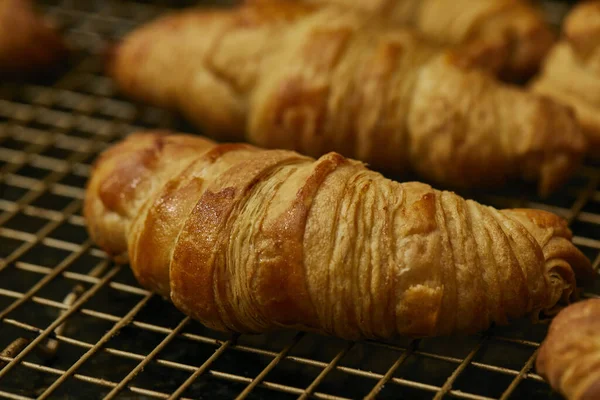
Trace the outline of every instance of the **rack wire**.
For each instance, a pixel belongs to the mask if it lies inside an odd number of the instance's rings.
[[[518,398],[558,398],[533,370],[537,349],[546,332],[546,326],[520,322],[475,336],[446,339],[401,340],[389,343],[371,341],[349,342],[307,333],[283,332],[266,335],[229,336],[209,330],[178,312],[173,306],[138,286],[128,267],[112,263],[88,238],[80,211],[92,160],[111,143],[136,130],[156,126],[184,130],[177,117],[159,109],[133,104],[120,97],[109,79],[102,75],[102,49],[108,40],[114,40],[138,24],[163,12],[165,4],[122,2],[81,2],[58,0],[45,3],[44,10],[59,22],[80,51],[74,58],[72,67],[54,82],[0,86],[0,398],[16,399],[79,398],[142,398],[146,399],[205,398],[302,398],[336,399],[455,398],[480,400]],[[549,199],[538,199],[527,189],[519,188],[479,197],[488,203],[501,207],[525,206],[546,209],[567,218],[575,234],[574,241],[597,266],[600,262],[600,167],[590,165],[582,168],[562,192]],[[585,294],[588,298],[600,293],[598,285]]]

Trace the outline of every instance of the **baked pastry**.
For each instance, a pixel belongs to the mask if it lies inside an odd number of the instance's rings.
[[[590,154],[594,155],[600,148],[600,1],[593,1],[579,3],[566,18],[564,26],[564,37],[552,50],[544,64],[540,76],[533,82],[532,87],[534,91],[548,96],[573,108],[589,140],[591,148]]]
[[[17,76],[29,75],[34,72],[39,73],[49,68],[53,68],[66,57],[68,52],[67,47],[61,35],[41,16],[34,9],[32,0],[0,0],[0,72],[6,75]]]
[[[525,0],[304,0],[305,2],[315,4],[325,4],[355,8],[361,11],[384,18],[398,25],[411,26],[423,33],[425,37],[440,44],[464,46],[464,50],[471,54],[474,63],[498,73],[507,78],[521,79],[530,76],[538,69],[541,62],[555,40],[555,35],[545,21],[540,10]],[[279,0],[245,0],[250,3],[265,3]]]
[[[263,150],[247,144],[218,144],[197,136],[146,132],[133,135],[104,152],[96,162],[86,191],[84,214],[91,237],[107,253],[121,260],[128,258],[139,284],[173,301],[179,309],[212,329],[237,332],[264,332],[285,327],[325,333],[344,338],[388,338],[400,334],[420,337],[474,332],[524,316],[552,315],[576,296],[576,276],[584,283],[592,274],[590,262],[573,244],[565,221],[551,213],[528,209],[497,210],[417,182],[399,183],[387,179],[360,163],[330,152],[316,160],[288,150]]]
[[[189,10],[165,16],[134,31],[113,49],[107,69],[124,93],[148,103],[181,111],[207,135],[221,140],[238,141],[246,140],[261,147],[291,149],[316,157],[331,150],[368,163],[375,169],[400,173],[412,169],[428,180],[449,187],[495,187],[510,179],[537,181],[541,194],[547,194],[563,182],[579,164],[586,147],[585,139],[570,109],[515,87],[501,84],[486,73],[466,68],[460,53],[429,45],[410,29],[386,29],[351,10],[313,7],[297,3],[278,2],[269,4],[240,6],[231,10]]]
[[[590,400],[600,398],[600,338],[598,334],[600,327],[600,299],[590,299],[571,305],[560,312],[552,322],[547,337],[542,344],[536,362],[536,368],[538,373],[548,380],[552,387],[561,393],[569,400]]]

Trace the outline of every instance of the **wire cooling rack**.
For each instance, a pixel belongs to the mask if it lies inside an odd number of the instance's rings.
[[[101,50],[108,40],[116,39],[140,23],[163,12],[166,3],[61,1],[45,2],[44,10],[58,21],[78,49],[70,68],[53,82],[0,86],[0,398],[16,399],[79,398],[167,399],[184,398],[216,399],[221,398],[276,399],[299,398],[342,399],[367,398],[390,399],[451,398],[474,399],[542,399],[559,398],[533,369],[537,349],[546,332],[546,326],[521,322],[471,337],[395,341],[391,343],[367,341],[353,343],[312,334],[285,332],[266,335],[229,336],[209,330],[178,312],[173,306],[138,286],[127,266],[114,264],[88,239],[81,214],[84,186],[90,172],[90,164],[100,151],[131,132],[150,127],[185,129],[176,117],[158,109],[136,105],[119,96],[111,81],[103,75]],[[499,207],[532,207],[546,209],[565,217],[576,235],[574,241],[598,267],[600,260],[600,168],[594,165],[583,167],[562,191],[550,199],[537,199],[528,188],[514,188],[477,197]],[[600,293],[598,284],[586,296]]]

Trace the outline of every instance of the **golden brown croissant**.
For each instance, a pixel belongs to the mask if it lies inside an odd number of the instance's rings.
[[[425,37],[440,44],[464,46],[464,50],[468,52],[476,64],[497,72],[508,78],[524,78],[534,73],[555,40],[555,36],[544,20],[542,13],[527,1],[521,0],[303,0],[308,3],[319,4],[327,4],[354,8],[402,25],[411,26],[423,33]],[[275,0],[245,0],[250,3],[267,3]]]
[[[580,122],[588,136],[593,153],[600,149],[600,0],[578,4],[567,17],[564,26],[564,39],[555,46],[544,63],[543,69],[540,75],[533,84],[533,90],[573,107]]]
[[[561,393],[569,400],[591,400],[600,398],[600,299],[593,299],[576,303],[562,310],[552,322],[548,335],[541,347],[536,363],[537,372],[547,379],[553,388]]]
[[[539,182],[540,192],[547,193],[560,184],[578,164],[586,147],[585,139],[570,109],[517,88],[500,84],[487,74],[462,68],[459,54],[428,45],[409,29],[388,30],[371,23],[352,10],[316,9],[296,2],[237,7],[232,10],[191,10],[169,15],[142,27],[128,36],[113,52],[108,70],[123,91],[131,96],[153,104],[180,110],[209,136],[224,140],[247,141],[262,147],[292,149],[314,157],[332,151],[366,162],[377,169],[403,173],[411,168],[430,180],[451,187],[495,186],[515,177]]]
[[[0,0],[0,72],[10,74],[25,74],[35,72],[42,72],[46,69],[54,66],[66,57],[67,47],[63,39],[53,27],[39,15],[35,11],[31,0]]]
[[[497,210],[417,182],[396,183],[337,153],[329,153],[316,160],[288,150],[263,150],[247,144],[218,144],[199,137],[148,132],[133,135],[105,152],[96,162],[86,192],[84,215],[92,238],[108,253],[124,260],[128,254],[134,274],[143,286],[172,300],[179,309],[213,329],[238,332],[263,332],[280,328],[292,328],[321,332],[345,338],[387,338],[397,335],[427,336],[474,332],[527,315],[552,314],[575,296],[576,276],[585,280],[592,275],[589,261],[571,242],[571,233],[562,219],[544,211],[523,209]]]

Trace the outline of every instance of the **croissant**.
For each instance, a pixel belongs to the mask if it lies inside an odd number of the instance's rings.
[[[541,11],[526,1],[518,0],[303,0],[308,3],[319,4],[327,4],[354,8],[386,19],[396,24],[410,26],[422,33],[427,39],[446,45],[460,45],[471,54],[475,63],[510,79],[520,79],[528,77],[536,71],[555,40],[555,35],[544,20]],[[267,3],[275,0],[245,0],[250,3]]]
[[[35,11],[31,0],[0,0],[0,72],[4,74],[19,75],[44,72],[47,68],[54,67],[67,56],[68,50],[64,40],[56,30]]]
[[[553,388],[561,393],[569,400],[590,400],[600,398],[600,343],[598,333],[600,326],[600,299],[591,299],[574,304],[561,311],[551,323],[548,335],[542,344],[536,362],[536,369],[543,377],[547,379]]]
[[[429,45],[408,29],[387,30],[352,11],[317,8],[292,2],[241,6],[232,10],[189,10],[165,16],[134,31],[112,50],[107,69],[122,91],[132,97],[155,105],[180,110],[208,136],[225,141],[248,141],[261,147],[292,149],[315,158],[331,150],[368,163],[375,169],[401,174],[411,170],[433,182],[452,188],[493,187],[512,179],[537,180],[540,192],[545,195],[561,184],[579,164],[586,147],[586,141],[570,109],[517,88],[500,84],[486,73],[463,68],[460,54]]]
[[[564,26],[564,39],[553,48],[543,66],[542,72],[532,85],[533,90],[541,94],[549,96],[558,101],[573,107],[580,122],[588,138],[593,153],[600,149],[600,0],[578,4],[567,17]]]
[[[289,150],[265,150],[246,144],[217,144],[201,137],[147,132],[134,134],[103,153],[95,163],[86,191],[84,213],[91,238],[110,255],[122,260],[128,259],[139,284],[169,299],[182,311],[213,329],[254,334],[288,327],[350,338],[389,338],[399,334],[419,337],[473,332],[523,316],[551,315],[576,296],[576,277],[584,280],[592,276],[589,260],[571,243],[571,233],[562,219],[548,212],[526,209],[497,210],[417,182],[397,183],[367,169],[363,164],[331,152],[316,160]]]

